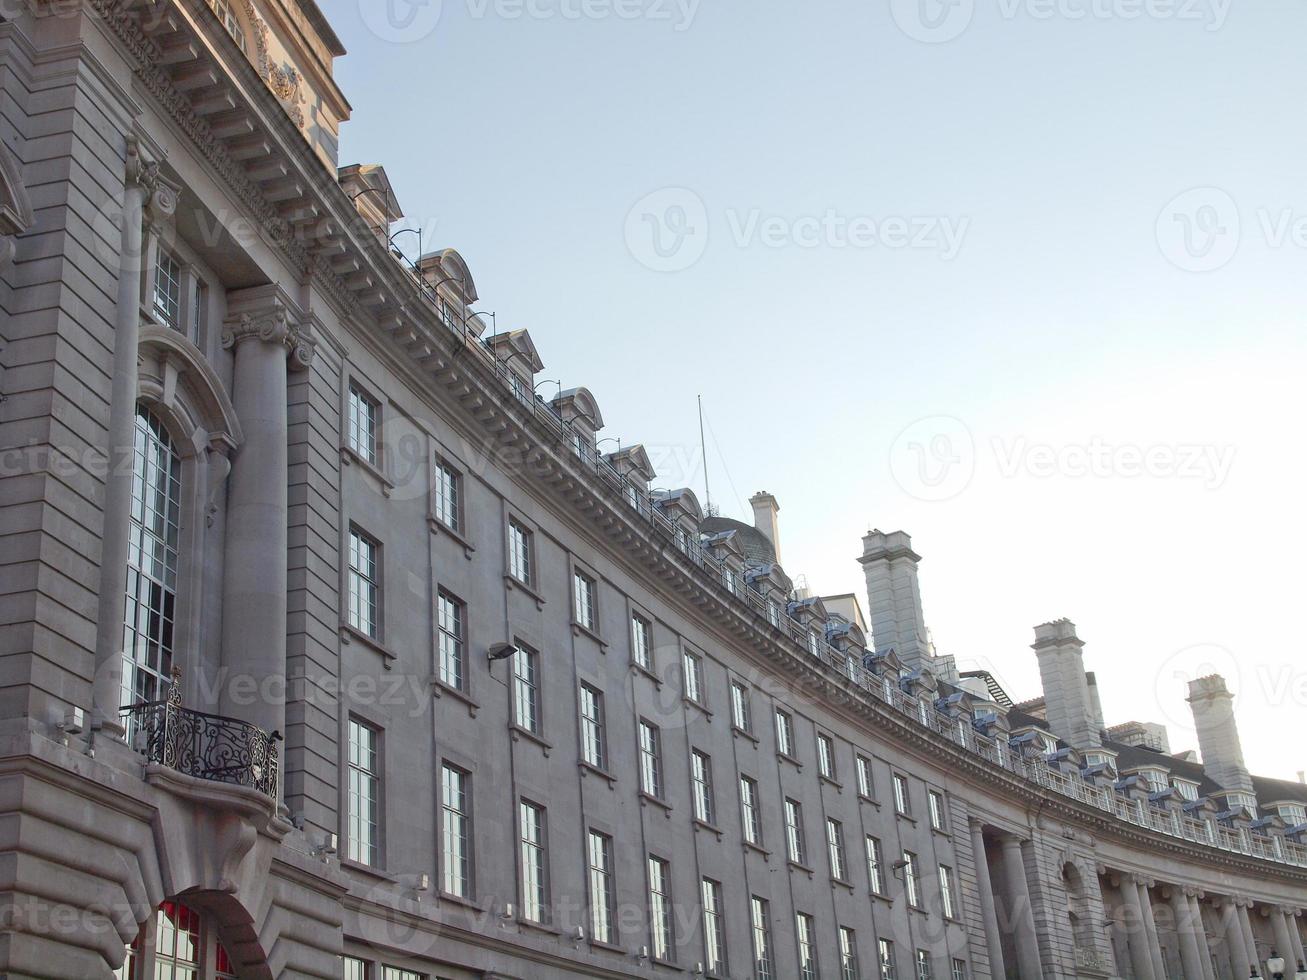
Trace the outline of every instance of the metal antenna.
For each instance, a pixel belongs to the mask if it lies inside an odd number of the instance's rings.
[[[701,455],[704,474],[706,509],[707,513],[711,515],[712,511],[711,496],[709,484],[709,478],[706,454],[706,442],[704,436],[704,430],[702,400],[702,395],[697,395],[701,443]]]

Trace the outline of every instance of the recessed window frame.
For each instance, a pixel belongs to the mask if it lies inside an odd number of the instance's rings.
[[[795,728],[792,714],[784,709],[775,708],[775,730],[778,753],[789,758],[796,758],[796,741]]]
[[[474,893],[472,776],[469,771],[449,761],[443,761],[440,770],[440,888],[442,893],[471,901]]]
[[[665,789],[661,728],[644,718],[639,718],[637,722],[637,742],[639,758],[640,786],[642,792],[655,799],[663,800]]]
[[[462,471],[442,456],[437,455],[432,465],[432,509],[434,519],[448,529],[459,535],[463,534],[464,477]]]
[[[787,859],[796,864],[806,866],[807,858],[801,802],[786,796],[782,807],[785,832]]]
[[[467,625],[467,604],[448,589],[439,586],[437,594],[438,670],[439,682],[454,690],[465,693],[468,689]]]
[[[345,835],[347,860],[372,867],[382,867],[383,821],[383,729],[365,720],[349,714],[346,725],[347,773],[346,788]]]
[[[608,771],[608,751],[604,694],[598,687],[581,680],[578,693],[580,707],[582,759],[586,764],[603,771]]]
[[[695,819],[709,825],[716,825],[716,814],[713,784],[712,759],[707,753],[699,749],[692,749],[691,754],[692,798]]]
[[[347,535],[347,622],[351,629],[377,643],[384,643],[384,550],[381,542],[356,524],[350,523]]]
[[[368,465],[376,469],[381,469],[381,442],[382,404],[357,378],[351,378],[347,384],[346,401],[346,444],[351,453]]]

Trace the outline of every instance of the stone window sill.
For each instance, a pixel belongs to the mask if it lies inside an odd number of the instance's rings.
[[[388,670],[392,667],[394,661],[398,658],[397,654],[380,641],[347,623],[341,623],[339,635],[342,642],[347,643],[357,642],[373,650],[383,658],[383,667]]]
[[[859,792],[858,796],[858,800],[863,803],[870,805],[879,810],[881,809],[881,803],[873,798]]]
[[[511,738],[514,742],[525,739],[536,744],[542,748],[544,755],[548,757],[553,748],[552,744],[540,735],[529,730],[517,724],[513,723],[508,726]]]
[[[432,693],[436,698],[448,696],[463,703],[468,709],[470,717],[475,718],[480,708],[480,704],[466,692],[447,684],[437,676],[432,678]]]
[[[653,682],[656,688],[661,689],[662,683],[662,679],[650,668],[638,663],[633,662],[630,668],[634,671],[644,675]]]
[[[737,737],[745,739],[753,743],[755,749],[759,743],[759,739],[754,735],[746,730],[732,724],[732,734]]]
[[[831,776],[825,775],[820,775],[819,779],[823,783],[831,786],[838,792],[842,794],[843,788],[842,783]]]
[[[815,872],[811,867],[799,861],[792,859],[787,859],[787,867],[794,871],[798,871],[806,874],[810,879],[814,877]]]
[[[511,590],[515,589],[520,591],[535,601],[538,608],[543,609],[546,601],[534,588],[518,579],[509,573],[504,573],[504,579],[507,588]]]
[[[585,635],[592,639],[600,646],[601,652],[606,652],[609,645],[601,636],[597,631],[575,619],[571,621],[574,636],[578,636]]]
[[[793,766],[801,772],[803,768],[803,764],[796,758],[784,752],[777,752],[777,757],[779,761],[787,763]]]
[[[645,791],[641,790],[639,796],[642,806],[651,804],[662,809],[666,817],[670,819],[673,808],[671,804]]]
[[[442,534],[447,536],[462,547],[466,558],[470,561],[476,549],[474,545],[459,532],[434,516],[428,516],[428,525],[431,532],[438,535]]]
[[[394,485],[385,475],[379,467],[366,459],[347,444],[340,447],[340,459],[346,465],[356,465],[379,482],[383,495],[388,498],[392,495]]]
[[[438,899],[442,902],[448,902],[479,911],[484,911],[474,900],[448,892],[442,889],[437,892]]]
[[[701,831],[714,834],[719,841],[723,838],[723,831],[715,825],[706,821],[701,820],[697,817],[692,819],[692,824],[696,832]]]
[[[769,861],[770,857],[770,851],[760,844],[746,840],[743,843],[745,850],[752,850],[762,855],[764,861]]]
[[[855,887],[852,882],[842,878],[831,877],[831,884],[832,888],[844,888],[848,890],[850,894],[855,894]]]
[[[592,774],[601,778],[607,782],[610,788],[614,788],[617,781],[616,776],[606,770],[599,767],[587,761],[582,760],[577,764],[582,776],[585,777]]]
[[[384,882],[395,884],[399,881],[398,877],[381,868],[345,857],[340,857],[339,862],[343,869],[359,873]]]
[[[694,709],[703,715],[710,724],[713,717],[713,712],[702,703],[694,699],[686,697],[682,699],[686,706]]]

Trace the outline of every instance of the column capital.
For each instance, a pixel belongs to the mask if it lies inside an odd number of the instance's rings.
[[[311,328],[293,323],[285,306],[280,300],[274,298],[265,308],[244,313],[226,322],[222,340],[223,349],[232,349],[246,340],[257,340],[266,344],[284,347],[290,359],[292,368],[305,368],[311,363],[316,347],[317,340],[312,336]]]

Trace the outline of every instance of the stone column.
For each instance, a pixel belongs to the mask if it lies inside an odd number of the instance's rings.
[[[1183,888],[1174,886],[1169,889],[1168,900],[1173,913],[1179,942],[1184,976],[1202,980],[1206,977],[1194,924],[1194,910]]]
[[[1001,842],[1004,870],[1008,893],[1013,906],[1009,911],[1013,924],[1014,944],[1016,948],[1020,980],[1043,980],[1042,967],[1021,841],[1013,835],[1005,835]]]
[[[1123,875],[1120,880],[1120,890],[1129,921],[1126,924],[1128,947],[1133,972],[1139,980],[1165,980],[1155,975],[1154,962],[1148,948],[1148,940],[1144,916],[1140,901],[1138,886],[1134,875]]]
[[[1231,896],[1222,899],[1222,915],[1225,941],[1236,980],[1242,980],[1250,975],[1252,963],[1248,953],[1248,940],[1243,931],[1239,916],[1240,908],[1237,899]]]
[[[1301,945],[1294,942],[1291,923],[1286,917],[1285,911],[1281,908],[1271,908],[1270,918],[1274,932],[1276,945],[1276,951],[1286,962],[1286,975],[1291,977],[1295,971],[1298,962],[1301,956]]]
[[[1300,962],[1307,967],[1307,943],[1303,943],[1301,930],[1297,920],[1300,914],[1300,910],[1285,906],[1284,911],[1286,918],[1286,923],[1292,938],[1295,942],[1293,948],[1295,955],[1295,969]]]
[[[1254,936],[1249,915],[1249,910],[1253,903],[1249,900],[1239,900],[1236,904],[1236,916],[1240,931],[1244,940],[1244,946],[1247,952],[1247,957],[1250,967],[1256,967],[1259,976],[1261,972],[1260,965]]]
[[[1164,980],[1168,976],[1161,951],[1160,941],[1153,912],[1150,892],[1151,882],[1140,879],[1137,883],[1144,923],[1147,948],[1152,961],[1155,976],[1160,980]]]
[[[1007,977],[1002,946],[1002,939],[996,912],[994,895],[981,822],[972,818],[970,827],[976,877],[991,973],[996,980],[1002,980]]]
[[[1218,980],[1216,974],[1202,909],[1202,893],[1192,890],[1186,890],[1186,895],[1194,916],[1193,921],[1203,968],[1205,980]]]
[[[223,346],[234,350],[233,402],[245,439],[233,460],[228,491],[224,569],[221,712],[255,724],[268,732],[284,732],[287,616],[288,460],[287,360],[306,366],[312,356],[313,343],[290,323],[284,303],[261,288],[229,297],[231,308],[249,307],[226,325]]]
[[[143,222],[172,215],[177,205],[176,187],[159,176],[158,163],[144,160],[136,135],[128,133],[126,167],[114,325],[114,345],[106,451],[107,459],[100,568],[93,692],[93,724],[120,736],[123,731],[118,709],[125,703],[123,685],[125,591],[127,579],[138,378],[137,371],[143,278],[145,264]]]

